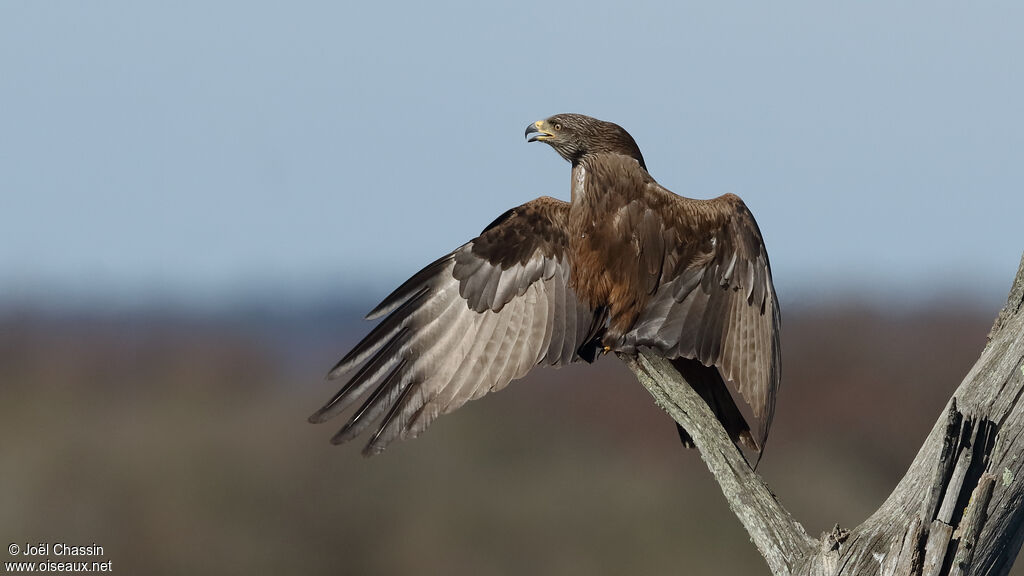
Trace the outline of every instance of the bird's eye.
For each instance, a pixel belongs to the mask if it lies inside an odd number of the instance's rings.
[[[562,129],[562,125],[559,123],[555,123],[554,126],[555,131],[559,131]]]

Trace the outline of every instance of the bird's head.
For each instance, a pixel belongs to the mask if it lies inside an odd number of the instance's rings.
[[[550,145],[565,159],[574,165],[588,155],[604,153],[622,154],[634,158],[646,169],[640,150],[633,138],[619,125],[583,115],[567,113],[554,115],[546,119],[534,122],[527,126],[525,134],[528,142],[541,141]]]

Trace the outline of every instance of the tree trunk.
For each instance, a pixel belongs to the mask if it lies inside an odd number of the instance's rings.
[[[996,320],[983,353],[950,399],[902,480],[878,510],[861,525],[847,531],[838,526],[818,539],[811,538],[781,505],[761,478],[754,472],[700,396],[689,387],[668,361],[645,349],[634,356],[621,356],[661,407],[688,431],[731,506],[774,575],[954,575],[1007,574],[1024,539],[1024,403],[1020,402],[1024,387],[1024,260],[1023,256],[1007,302]]]

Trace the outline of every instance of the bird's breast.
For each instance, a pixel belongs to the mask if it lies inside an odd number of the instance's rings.
[[[640,222],[633,208],[638,207],[634,186],[618,186],[600,166],[590,170],[575,165],[572,174],[572,201],[569,213],[569,246],[572,265],[571,282],[579,300],[594,309],[603,307],[609,310],[609,334],[612,339],[626,332],[639,315],[652,291],[642,256],[638,226]]]

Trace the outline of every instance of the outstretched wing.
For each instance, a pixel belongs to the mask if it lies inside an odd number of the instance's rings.
[[[354,437],[375,422],[380,422],[363,452],[367,455],[378,453],[395,439],[416,437],[437,417],[525,375],[536,364],[560,366],[577,360],[577,349],[588,340],[594,329],[594,313],[577,299],[569,285],[568,236],[568,203],[543,197],[508,211],[483,231],[480,236],[424,268],[396,290],[366,317],[372,319],[387,316],[333,368],[328,378],[349,377],[339,392],[309,420],[320,423],[342,411],[364,395],[368,397],[331,441],[338,444]]]
[[[682,357],[696,360],[707,366],[716,366],[726,380],[733,381],[759,421],[757,444],[763,446],[772,422],[781,369],[780,333],[780,315],[767,255],[759,229],[751,213],[738,197],[729,194],[712,200],[692,200],[675,195],[654,182],[649,182],[640,207],[646,214],[633,216],[632,220],[642,222],[644,228],[639,235],[641,271],[656,288],[631,330],[622,339],[625,346],[653,346],[669,357]]]

